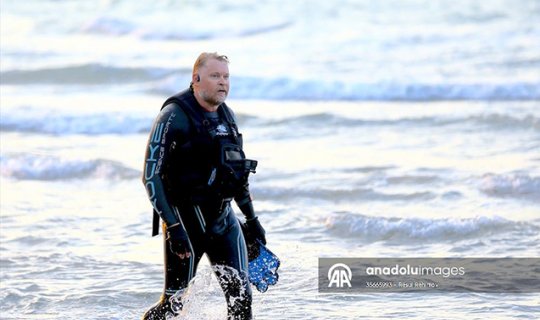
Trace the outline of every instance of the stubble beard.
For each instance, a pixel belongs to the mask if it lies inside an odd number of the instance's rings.
[[[219,94],[219,93],[212,95],[205,91],[201,91],[200,94],[201,99],[211,105],[216,107],[220,105],[224,102],[227,97],[227,94],[224,95],[222,99]]]

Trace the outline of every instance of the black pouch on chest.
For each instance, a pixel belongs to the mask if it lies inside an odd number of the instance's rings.
[[[218,161],[211,174],[208,183],[209,186],[217,189],[217,191],[225,197],[232,197],[243,187],[247,184],[249,173],[256,173],[257,161],[255,160],[247,159],[241,145],[241,137],[234,142],[239,141],[239,143],[234,143],[228,140],[230,139],[216,138],[219,140],[216,145],[218,149]]]
[[[232,177],[233,180],[239,181],[243,179],[247,179],[249,173],[256,173],[257,161],[248,159],[246,159],[244,151],[236,144],[224,144],[221,149],[221,164],[225,170],[227,170]]]

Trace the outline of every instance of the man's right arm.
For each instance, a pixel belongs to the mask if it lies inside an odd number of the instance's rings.
[[[150,201],[154,209],[165,223],[167,227],[171,227],[181,223],[180,217],[174,210],[167,198],[166,189],[163,177],[163,171],[170,157],[171,146],[185,130],[178,125],[177,117],[185,115],[178,106],[171,104],[162,109],[154,122],[150,136],[148,140],[145,156],[145,161],[143,177],[143,182]]]
[[[189,129],[189,120],[181,108],[175,104],[168,104],[159,114],[154,123],[147,145],[143,177],[143,181],[150,200],[154,209],[165,223],[167,227],[167,239],[169,243],[170,250],[180,256],[180,258],[189,257],[191,252],[191,245],[185,229],[182,223],[180,215],[176,207],[171,205],[167,195],[164,179],[164,171],[171,161],[171,157],[170,153],[173,149],[174,144],[182,144],[187,140]]]

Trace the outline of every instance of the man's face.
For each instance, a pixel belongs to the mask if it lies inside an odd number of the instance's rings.
[[[200,81],[194,80],[194,84],[195,92],[207,103],[212,106],[217,106],[224,102],[229,92],[229,74],[228,63],[214,59],[209,59],[199,70]]]

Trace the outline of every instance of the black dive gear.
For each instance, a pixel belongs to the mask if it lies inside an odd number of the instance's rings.
[[[260,241],[264,244],[266,244],[265,231],[258,219],[258,217],[254,217],[256,218],[246,220],[245,224],[248,231],[251,236],[256,239]]]
[[[264,230],[256,218],[249,191],[248,176],[255,171],[258,161],[247,159],[242,148],[242,136],[238,131],[233,112],[225,104],[221,104],[217,112],[207,113],[197,102],[192,91],[186,90],[166,100],[154,124],[148,143],[143,180],[154,211],[153,235],[158,234],[160,217],[163,222],[165,269],[165,287],[161,300],[145,314],[145,319],[165,319],[166,313],[177,314],[175,308],[183,305],[170,303],[170,297],[175,297],[186,288],[195,275],[201,256],[206,253],[226,297],[229,319],[251,319],[251,304],[252,294],[248,277],[248,260],[246,244],[239,222],[231,208],[230,202],[234,199],[256,234],[264,240]],[[182,259],[179,255],[190,251],[190,256]]]
[[[248,175],[256,171],[257,161],[246,158],[242,148],[243,144],[242,136],[238,131],[232,112],[224,102],[215,113],[205,112],[198,104],[192,93],[184,91],[166,100],[163,106],[164,108],[171,104],[177,104],[189,118],[191,128],[186,139],[171,146],[170,153],[172,160],[168,168],[168,178],[170,191],[179,199],[196,201],[202,198],[215,197],[223,199],[237,196],[248,182]]]
[[[177,299],[173,296],[163,295],[158,302],[145,312],[142,318],[144,320],[159,320],[168,319],[179,315],[183,307],[182,303]]]

